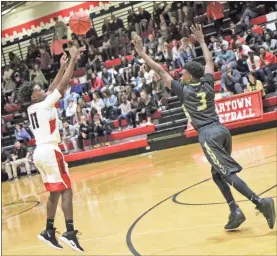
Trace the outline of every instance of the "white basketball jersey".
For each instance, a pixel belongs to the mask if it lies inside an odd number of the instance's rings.
[[[49,95],[48,95],[44,101],[29,106],[27,110],[30,122],[30,126],[36,140],[36,145],[48,143],[53,143],[57,144],[61,142],[58,124],[58,117],[57,110],[54,106],[61,97],[60,92],[56,89]]]

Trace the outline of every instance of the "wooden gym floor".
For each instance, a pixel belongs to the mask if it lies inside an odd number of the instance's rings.
[[[85,255],[246,255],[276,255],[276,225],[274,230],[270,230],[262,214],[257,215],[252,203],[245,201],[239,203],[247,219],[239,231],[226,233],[223,228],[227,221],[229,212],[221,194],[210,178],[210,167],[204,157],[199,144],[194,144],[152,153],[72,168],[70,170],[73,183],[74,195],[75,228],[81,231],[80,241],[85,250]],[[45,228],[45,221],[46,217],[45,206],[48,195],[45,191],[39,175],[27,179],[22,179],[17,182],[5,182],[2,187],[2,255],[77,255],[65,246],[64,251],[58,251],[47,246],[37,239],[37,234]],[[276,129],[272,129],[251,133],[233,137],[233,156],[245,168],[240,175],[256,193],[262,193],[266,197],[274,197],[276,203]],[[55,225],[60,232],[66,231],[62,212],[59,205],[56,218]],[[233,190],[236,200],[245,200],[242,196]]]

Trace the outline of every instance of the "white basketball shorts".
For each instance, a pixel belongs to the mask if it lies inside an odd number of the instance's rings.
[[[64,161],[64,157],[58,145],[54,144],[41,144],[35,149],[33,157],[35,166],[37,167],[40,173],[47,191],[53,192],[62,191],[71,188],[71,183],[69,175],[68,164]]]

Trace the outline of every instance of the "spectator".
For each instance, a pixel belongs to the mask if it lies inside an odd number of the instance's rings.
[[[68,31],[67,25],[62,21],[60,21],[59,22],[58,17],[54,17],[55,24],[54,28],[54,32],[55,38],[59,40],[60,39],[67,39]]]
[[[247,59],[248,55],[248,52],[251,50],[249,46],[245,44],[242,44],[240,40],[238,40],[235,42],[236,50],[236,57],[237,61],[239,59]]]
[[[258,41],[256,42],[260,42],[260,36],[258,35],[259,34],[251,30],[253,29],[249,28],[248,28],[246,32],[247,35],[245,40],[248,45],[251,43],[251,42],[253,38],[255,42]]]
[[[102,144],[99,137],[102,136],[104,136],[104,142],[106,146],[108,146],[110,145],[109,138],[110,133],[111,135],[111,130],[107,124],[106,122],[101,119],[100,115],[96,114],[94,117],[94,129],[95,143],[95,147],[99,147],[99,144]]]
[[[148,37],[148,43],[146,45],[148,49],[150,54],[153,55],[155,55],[157,50],[158,45],[158,41],[155,39],[153,34],[150,34]]]
[[[182,37],[179,31],[180,31],[179,29],[179,25],[178,25],[175,17],[172,17],[171,20],[171,22],[169,26],[170,29],[171,39],[176,40],[177,40],[177,41],[181,39]]]
[[[123,23],[122,19],[121,19],[117,17],[114,16],[116,15],[112,15],[111,18],[110,26],[110,30],[116,33],[117,37],[118,35],[120,39],[121,38],[123,34],[124,27],[124,23]]]
[[[102,26],[102,31],[103,35],[107,35],[110,31],[109,18],[105,18]]]
[[[219,41],[220,45],[223,45],[227,47],[228,49],[229,47],[229,42],[223,39],[223,36],[219,35],[221,36],[218,36],[218,43]]]
[[[113,90],[114,85],[113,87],[113,85],[112,74],[107,70],[108,69],[104,67],[102,70],[102,76],[103,84],[106,88],[112,92]]]
[[[244,38],[238,35],[235,34],[231,36],[231,39],[229,45],[229,49],[235,50],[235,42],[240,41],[242,45],[243,44],[246,44],[246,42]]]
[[[212,1],[208,3],[207,8],[207,17],[210,24],[212,20],[213,21],[216,29],[217,35],[220,35],[221,33],[221,29],[223,22],[224,16],[223,12],[224,10],[224,6],[219,2]]]
[[[91,91],[94,92],[100,92],[103,87],[103,82],[102,78],[96,75],[96,73],[92,73],[91,77],[92,75],[92,77],[90,81]]]
[[[85,140],[89,139],[91,141],[92,149],[94,146],[94,137],[95,139],[94,132],[94,126],[92,121],[89,121],[87,117],[85,116],[81,116],[81,120],[79,128],[79,133],[78,138],[79,148],[82,150],[84,150],[84,147],[83,140]]]
[[[111,59],[111,58],[113,54],[111,49],[110,40],[107,35],[104,35],[103,38],[103,43],[102,45],[103,55],[104,53],[103,58],[104,60],[108,60]]]
[[[127,100],[126,96],[124,95],[122,95],[121,98],[121,104],[119,107],[121,113],[118,118],[119,130],[120,132],[122,129],[122,120],[127,120],[128,126],[128,128],[135,128],[136,126],[135,117],[135,113],[132,111],[131,102]]]
[[[43,73],[40,69],[39,64],[34,64],[33,71],[32,69],[29,75],[30,77],[30,81],[36,83],[34,84],[39,84],[44,90],[45,86],[45,85],[49,84],[48,83]]]
[[[103,101],[100,97],[99,93],[96,90],[93,94],[93,99],[91,103],[92,117],[93,119],[94,115],[94,111],[96,111],[96,113],[101,114],[101,111],[104,106],[105,106]]]
[[[3,174],[3,172],[7,173],[9,181],[13,179],[13,177],[11,165],[10,163],[11,157],[8,151],[6,150],[2,147],[1,148],[1,170]]]
[[[69,154],[68,144],[71,140],[74,150],[74,152],[77,152],[78,150],[78,146],[77,141],[78,137],[78,133],[76,129],[73,125],[71,125],[66,121],[64,121],[63,124],[63,130],[62,143],[64,147],[65,153],[65,154]]]
[[[102,89],[102,94],[104,98],[103,103],[104,101],[104,106],[101,111],[103,117],[107,119],[115,120],[116,119],[118,115],[117,114],[117,107],[118,105],[117,98],[115,95],[111,94],[109,90],[108,89],[104,89],[103,91]]]
[[[263,47],[264,46],[266,51],[270,52],[276,55],[277,51],[277,40],[272,38],[270,34],[265,34],[265,42],[263,43]]]
[[[152,83],[153,77],[153,76],[155,72],[151,69],[150,68],[148,65],[144,65],[144,77],[146,81],[146,84],[149,85]]]
[[[263,70],[261,69],[260,64],[260,57],[256,55],[255,55],[253,50],[251,50],[247,53],[249,54],[249,58],[247,59],[247,63],[249,70],[256,78],[257,79],[262,81],[263,82],[267,81],[266,80],[265,74]]]
[[[262,25],[262,35],[259,37],[261,37],[261,41],[265,41],[265,35],[268,34],[271,36],[272,39],[274,36],[274,32],[270,29],[265,26],[267,25]]]
[[[231,66],[230,67],[230,68],[234,68],[236,65],[236,58],[235,54],[232,50],[228,50],[226,46],[224,45],[222,45],[221,48],[221,53],[216,57],[215,62],[216,66],[220,68],[223,72],[225,70],[227,65]]]
[[[15,130],[14,132],[16,140],[22,143],[26,144],[31,138],[30,134],[19,124],[16,124],[15,126]]]
[[[15,54],[13,52],[9,52],[10,65],[14,66],[15,68],[15,69],[20,65],[21,61],[19,57]]]
[[[29,63],[33,63],[36,58],[39,57],[39,52],[38,48],[35,43],[35,40],[33,39],[30,40],[30,45],[28,46],[27,53],[27,58],[26,58]]]
[[[152,88],[152,93],[156,103],[159,107],[160,103],[160,101],[164,96],[165,89],[165,85],[163,81],[162,81],[157,73],[155,73],[153,77]]]
[[[248,82],[247,88],[243,91],[248,92],[254,91],[258,90],[261,90],[262,97],[266,96],[265,95],[265,91],[263,85],[261,81],[256,79],[253,73],[250,73],[247,78],[248,78],[249,84]]]
[[[74,103],[73,98],[70,98],[68,101],[68,105],[66,109],[66,119],[69,120],[70,124],[74,124],[74,120],[76,113],[77,109],[77,105],[78,104]]]
[[[31,167],[28,159],[30,155],[30,153],[28,152],[26,147],[22,145],[19,141],[16,141],[14,144],[14,148],[11,153],[11,157],[12,159],[11,163],[13,172],[13,176],[15,181],[18,180],[17,169],[19,166],[24,165],[26,169],[28,177],[32,176],[31,175]]]
[[[232,69],[228,66],[227,65],[226,71],[222,74],[221,81],[221,87],[224,92],[230,91],[231,92],[235,94],[238,94],[243,93],[243,87],[241,74],[237,70],[233,69]]]
[[[172,47],[173,45],[171,52],[172,50],[172,61],[173,69],[176,69],[176,67],[180,67],[184,65],[185,63],[183,56],[181,58],[180,50],[179,52],[177,40],[173,40],[172,43]]]
[[[46,50],[44,47],[40,47],[39,49],[40,53],[40,68],[42,72],[46,78],[47,79],[49,80],[49,73],[51,70],[52,59],[51,59],[50,55]]]
[[[157,107],[154,98],[150,97],[144,89],[140,94],[141,98],[141,101],[139,102],[138,111],[139,122],[141,123],[142,122],[146,125],[152,125],[151,120],[151,115],[155,112],[157,111]],[[147,119],[147,123],[146,121]]]
[[[4,86],[3,91],[7,102],[10,102],[8,97],[11,96],[11,101],[13,102],[15,90],[15,84],[12,79],[12,75],[14,71],[11,69],[9,65],[8,64],[5,68],[4,75],[3,74]]]
[[[243,24],[247,24],[245,25],[248,26],[250,25],[250,19],[252,19],[258,16],[258,14],[256,4],[255,2],[249,2],[247,3],[246,4],[246,8],[243,13],[241,17],[240,22],[237,24],[245,23]]]
[[[230,22],[230,26],[229,24],[230,30],[232,35],[237,35],[241,37],[243,37],[245,33],[245,25],[243,24],[235,24],[234,22]]]
[[[276,71],[277,69],[277,57],[273,54],[265,50],[265,47],[261,46],[259,50],[260,54],[260,67],[265,71],[268,84],[267,85],[267,93],[272,92],[276,90],[276,86],[273,81],[274,79],[273,75],[273,71]]]

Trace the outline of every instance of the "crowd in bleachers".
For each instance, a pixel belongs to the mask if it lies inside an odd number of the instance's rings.
[[[173,75],[175,79],[181,79],[181,71],[185,63],[192,60],[201,61],[202,52],[198,46],[190,37],[190,25],[196,22],[203,24],[205,33],[205,27],[214,26],[214,33],[206,36],[210,49],[213,53],[216,69],[222,72],[221,81],[221,89],[222,95],[236,94],[256,90],[262,90],[263,96],[267,93],[276,91],[277,77],[277,33],[264,26],[251,26],[250,20],[258,16],[276,10],[274,2],[266,2],[261,11],[257,2],[231,2],[222,4],[218,2],[195,2],[154,3],[152,14],[141,8],[130,12],[128,16],[128,27],[125,27],[123,22],[120,18],[113,15],[109,18],[104,19],[102,29],[103,34],[100,38],[92,24],[91,28],[83,37],[72,34],[70,39],[67,38],[68,28],[66,24],[56,18],[52,45],[41,39],[37,45],[35,40],[31,40],[28,49],[27,59],[23,61],[13,53],[9,54],[10,64],[6,66],[2,75],[2,112],[7,104],[17,103],[17,90],[23,83],[32,82],[41,85],[46,91],[59,65],[59,60],[64,51],[69,55],[73,47],[87,46],[80,58],[75,69],[85,69],[85,76],[72,78],[71,85],[57,106],[60,118],[60,130],[65,151],[69,154],[68,143],[72,143],[74,151],[84,150],[83,140],[90,140],[92,147],[97,147],[110,144],[109,135],[113,132],[110,124],[110,120],[118,120],[120,132],[123,128],[122,120],[127,120],[127,130],[139,126],[152,125],[151,115],[159,109],[167,109],[167,101],[171,94],[157,74],[146,65],[135,52],[132,40],[133,34],[139,34],[143,39],[145,51]],[[24,122],[15,126],[14,134],[17,141],[22,142],[22,148],[31,139],[32,133],[28,126],[28,120],[24,112]],[[106,62],[120,58],[118,64],[107,68]],[[9,156],[11,163],[15,166],[13,158]],[[2,118],[2,125],[7,125]],[[16,149],[11,156],[16,156]],[[2,149],[2,160],[5,158]],[[9,179],[12,172],[8,171]]]

